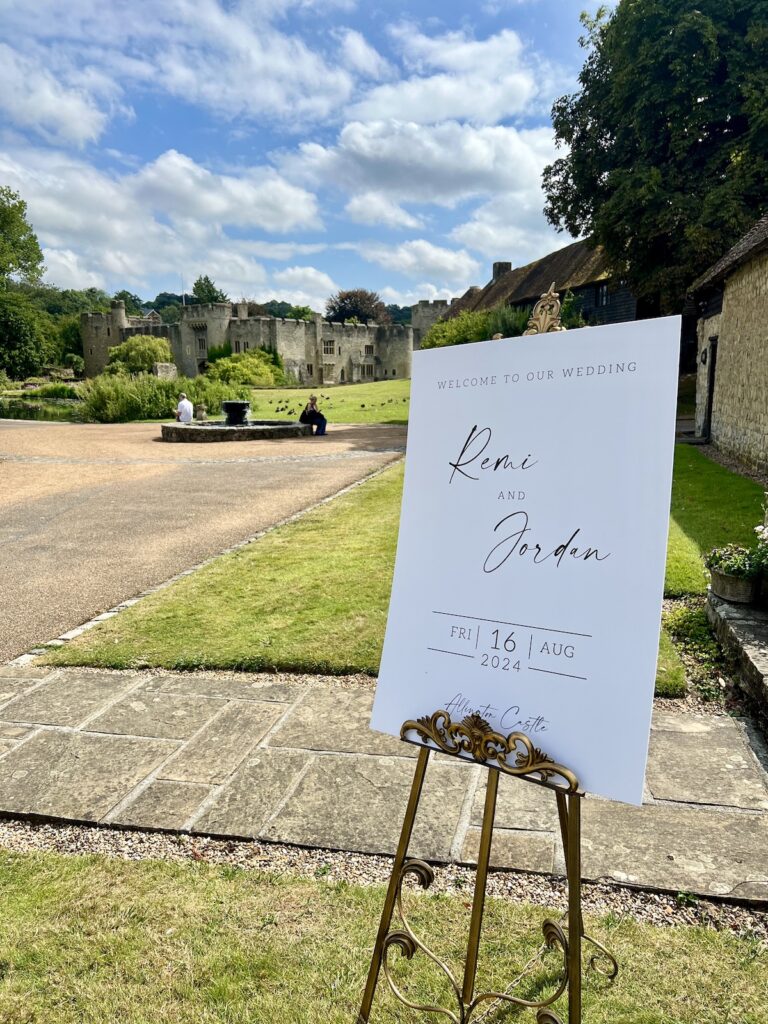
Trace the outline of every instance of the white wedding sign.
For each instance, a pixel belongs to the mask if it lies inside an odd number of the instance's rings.
[[[523,731],[552,758],[575,771],[584,790],[632,803],[641,803],[657,658],[670,500],[680,328],[679,316],[415,352],[404,490],[396,565],[385,642],[371,726],[398,736],[403,722],[445,708],[455,721],[476,710],[499,732]]]

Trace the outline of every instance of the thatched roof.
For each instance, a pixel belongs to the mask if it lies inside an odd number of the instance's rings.
[[[691,293],[695,293],[703,289],[720,283],[733,271],[760,252],[768,249],[768,214],[766,214],[716,263],[712,266],[693,283],[690,289]]]
[[[492,279],[483,289],[471,288],[459,299],[452,304],[447,316],[452,317],[465,310],[478,310],[491,308],[501,305],[519,305],[532,304],[555,283],[555,290],[562,295],[567,291],[595,282],[607,279],[611,276],[606,256],[601,247],[591,247],[587,241],[577,241],[525,266],[509,270]]]

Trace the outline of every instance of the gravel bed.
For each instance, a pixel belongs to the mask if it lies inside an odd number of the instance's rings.
[[[718,449],[713,444],[699,445],[699,450],[704,456],[726,468],[761,485],[764,489],[768,490],[768,474],[759,471],[748,467],[736,458]]]
[[[382,885],[388,881],[392,860],[385,857],[246,841],[208,839],[176,834],[155,833],[43,823],[6,819],[0,821],[0,850],[21,854],[48,852],[70,855],[94,854],[131,861],[149,859],[170,862],[203,862],[333,883],[343,881],[357,885]],[[583,883],[583,907],[586,914],[626,916],[656,926],[698,925],[753,938],[768,947],[768,907],[684,895],[679,896],[601,883]],[[490,871],[488,883],[488,894],[518,903],[566,908],[565,884],[562,878],[518,872]],[[475,883],[473,870],[452,864],[438,869],[432,891],[467,896]]]

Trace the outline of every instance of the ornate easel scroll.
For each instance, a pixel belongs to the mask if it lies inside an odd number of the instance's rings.
[[[576,775],[535,746],[527,735],[516,731],[505,736],[492,730],[488,722],[475,713],[456,723],[445,710],[438,710],[432,715],[403,723],[400,738],[421,746],[384,905],[357,1024],[368,1024],[382,967],[390,990],[401,1003],[417,1012],[445,1017],[454,1024],[477,1024],[494,1005],[507,1004],[536,1011],[536,1024],[563,1024],[550,1007],[568,990],[568,1024],[582,1024],[582,944],[584,940],[596,948],[588,966],[611,979],[619,973],[617,961],[602,945],[585,934],[581,909],[581,793]],[[563,970],[555,990],[539,1000],[521,998],[514,990],[537,957],[530,962],[504,992],[476,992],[476,974],[500,773],[549,788],[555,792],[566,867],[568,887],[568,909],[564,926],[548,918],[542,924],[544,943],[540,950],[559,948],[563,958]],[[433,869],[421,859],[406,859],[430,755],[433,750],[484,765],[489,768],[463,979],[460,984],[448,967],[417,938],[403,910],[402,885],[410,874],[426,889],[434,879]],[[395,948],[410,961],[419,950],[441,969],[449,983],[455,1002],[451,1007],[415,1004],[394,982],[389,957]],[[560,303],[553,284],[535,305],[525,334],[563,330],[559,317]],[[392,919],[396,909],[401,927],[392,930]]]

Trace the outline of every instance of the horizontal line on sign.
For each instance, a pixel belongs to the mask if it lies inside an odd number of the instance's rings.
[[[458,656],[473,659],[474,661],[474,655],[440,649],[436,648],[428,647],[427,649],[435,652]]]
[[[587,677],[578,676],[578,675],[571,674],[529,666],[529,670],[549,674],[585,681],[586,681]]]
[[[433,611],[433,614],[448,616],[477,621],[514,626],[523,628],[563,634],[588,638],[592,638],[591,634],[581,633],[548,627],[541,627],[532,625],[468,615],[441,611]]]

